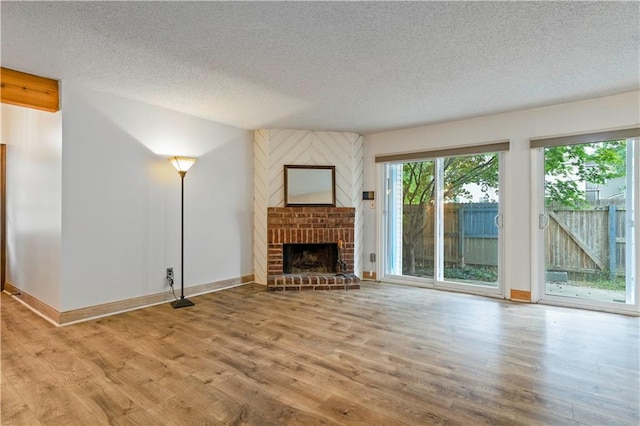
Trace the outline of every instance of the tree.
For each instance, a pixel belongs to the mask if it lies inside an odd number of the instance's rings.
[[[435,180],[433,160],[403,164],[403,201],[405,205],[412,205],[416,206],[403,215],[403,269],[410,275],[415,275],[416,270],[415,255],[415,249],[423,237],[423,232],[428,222],[427,217],[430,209],[433,214]],[[473,156],[455,157],[448,157],[443,160],[443,170],[445,186],[443,196],[445,201],[451,201],[461,198],[468,198],[470,194],[466,185],[473,183],[480,185],[485,191],[492,187],[497,187],[498,179],[498,154],[482,154]]]
[[[561,205],[573,208],[583,208],[588,205],[585,195],[585,191],[581,189],[579,183],[584,182],[595,184],[605,184],[609,180],[626,175],[626,140],[620,140],[586,144],[550,147],[545,149],[545,200],[547,205]]]

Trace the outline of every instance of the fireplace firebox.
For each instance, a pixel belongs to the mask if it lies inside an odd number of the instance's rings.
[[[338,257],[338,248],[336,243],[301,243],[299,244],[283,244],[283,273],[288,274],[331,273],[335,273]]]
[[[360,279],[354,274],[355,228],[355,208],[347,207],[308,206],[301,207],[269,207],[267,214],[267,290],[273,291],[332,290],[348,290],[360,288]]]

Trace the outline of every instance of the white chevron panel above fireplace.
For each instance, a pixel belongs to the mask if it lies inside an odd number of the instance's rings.
[[[355,273],[361,276],[362,266],[362,235],[363,149],[362,136],[354,133],[273,129],[263,129],[254,131],[254,271],[256,282],[267,284],[267,207],[284,207],[284,164],[305,165],[334,165],[336,169],[336,207],[356,207],[355,240]]]

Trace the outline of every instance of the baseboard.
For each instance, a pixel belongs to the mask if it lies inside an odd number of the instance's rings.
[[[167,291],[93,306],[60,312],[22,291],[8,282],[4,289],[19,299],[32,309],[58,325],[68,325],[75,323],[112,315],[172,301],[174,297]],[[190,297],[234,287],[253,282],[254,276],[249,275],[241,277],[203,284],[185,288],[185,296]]]
[[[531,302],[531,293],[530,291],[526,291],[518,290],[511,289],[510,294],[510,298],[512,301]]]
[[[60,325],[67,325],[71,323],[93,319],[164,303],[174,300],[173,296],[167,292],[158,293],[94,306],[62,312],[60,315]],[[185,288],[185,297],[190,297],[234,287],[248,283],[253,281],[254,275],[248,275],[242,277],[218,281]],[[176,288],[176,293],[180,290]]]
[[[363,271],[362,274],[362,279],[365,280],[371,280],[375,281],[376,279],[376,274],[375,272]]]
[[[4,291],[20,301],[25,305],[38,314],[56,325],[60,323],[60,312],[37,298],[19,289],[9,281],[5,281],[5,286]]]

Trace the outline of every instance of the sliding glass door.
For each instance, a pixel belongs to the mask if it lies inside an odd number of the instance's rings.
[[[385,208],[385,276],[392,279],[429,284],[436,286],[491,293],[500,291],[501,244],[502,212],[500,202],[500,166],[502,154],[497,152],[487,152],[470,155],[456,155],[385,164],[386,203]]]
[[[637,187],[638,139],[621,139],[599,142],[549,146],[544,148],[544,212],[539,219],[544,241],[544,276],[542,292],[542,299],[596,307],[635,304],[636,268],[636,249],[634,233],[635,202]]]

